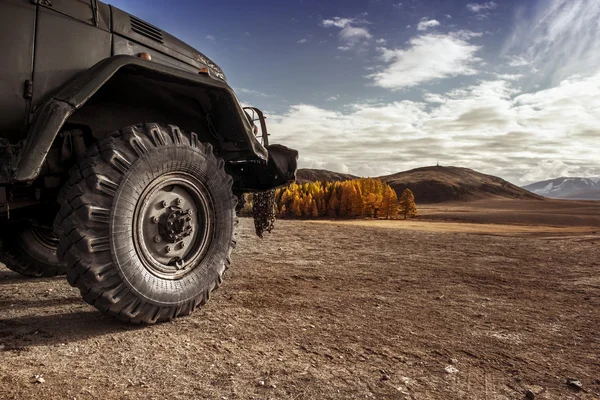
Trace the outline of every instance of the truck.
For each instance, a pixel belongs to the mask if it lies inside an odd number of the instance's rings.
[[[84,300],[107,316],[130,323],[153,324],[189,314],[208,300],[212,291],[220,286],[235,243],[236,205],[244,192],[268,193],[295,180],[298,152],[279,144],[270,145],[264,115],[259,109],[242,107],[220,67],[203,54],[159,28],[135,16],[97,0],[0,0],[0,261],[14,271],[27,276],[46,277],[65,274],[70,285],[79,289]]]

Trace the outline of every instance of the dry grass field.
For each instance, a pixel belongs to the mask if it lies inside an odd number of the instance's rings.
[[[275,232],[261,240],[253,236],[251,219],[242,219],[239,244],[234,255],[234,265],[225,282],[207,305],[191,316],[157,326],[133,327],[107,320],[81,301],[79,295],[62,278],[26,280],[0,266],[0,399],[460,399],[522,399],[527,397],[538,399],[600,399],[600,236],[596,202],[562,210],[554,209],[554,220],[534,207],[496,204],[488,214],[479,205],[470,203],[469,207],[455,205],[424,208],[420,219],[409,221],[278,221]],[[566,384],[568,377],[580,380],[582,389]],[[502,218],[517,225],[497,225]]]

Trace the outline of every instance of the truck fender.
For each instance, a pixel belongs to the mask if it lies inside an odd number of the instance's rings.
[[[64,86],[49,100],[39,107],[35,114],[26,139],[15,166],[12,182],[32,182],[39,174],[44,161],[57,135],[69,117],[86,103],[89,99],[121,69],[126,69],[158,81],[182,84],[195,88],[208,88],[221,91],[232,115],[227,131],[242,135],[247,143],[249,151],[257,158],[266,162],[269,158],[268,152],[255,138],[252,127],[235,94],[228,84],[207,74],[195,74],[175,68],[144,60],[134,56],[126,55],[117,55],[103,60],[87,70],[82,72]]]

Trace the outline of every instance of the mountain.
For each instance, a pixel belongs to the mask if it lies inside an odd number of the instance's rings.
[[[378,178],[390,185],[400,195],[405,188],[409,188],[413,193],[417,203],[437,203],[451,201],[466,201],[496,198],[539,200],[543,198],[495,176],[483,174],[467,168],[434,166],[419,168]]]
[[[561,177],[555,179],[547,180],[531,184],[523,187],[525,189],[531,192],[545,197],[561,199],[586,200],[600,200],[600,177],[589,178],[573,177]]]
[[[544,198],[514,185],[498,177],[483,174],[467,168],[434,166],[415,169],[377,178],[387,183],[400,195],[405,188],[409,188],[414,194],[417,203],[436,203],[450,201],[466,201],[493,198],[502,198],[540,200]],[[316,169],[300,169],[297,173],[297,182],[302,183],[309,181],[338,181],[358,178],[357,176]]]
[[[298,183],[302,183],[314,181],[341,181],[355,179],[359,177],[349,174],[339,173],[321,169],[298,169],[296,176],[296,180]]]

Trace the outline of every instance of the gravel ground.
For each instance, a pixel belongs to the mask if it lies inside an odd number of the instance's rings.
[[[63,278],[28,280],[0,266],[0,399],[404,399],[522,399],[528,394],[537,399],[600,399],[600,248],[597,241],[535,237],[514,237],[404,229],[336,223],[318,223],[303,221],[278,221],[276,231],[261,241],[253,235],[251,220],[242,219],[239,245],[234,254],[234,267],[209,303],[191,316],[151,327],[131,327],[101,317],[93,308],[86,305]],[[568,378],[578,379],[583,389],[566,383]]]

